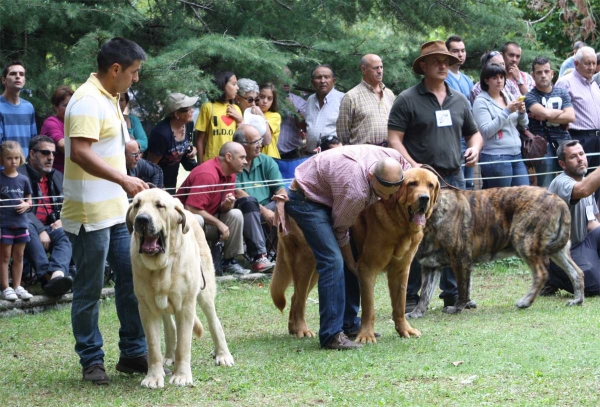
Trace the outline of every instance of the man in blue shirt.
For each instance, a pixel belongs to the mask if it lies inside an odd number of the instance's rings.
[[[470,77],[460,72],[460,68],[466,59],[466,47],[461,37],[456,35],[448,37],[445,43],[447,50],[459,60],[459,62],[449,67],[448,75],[446,81],[449,87],[458,91],[466,97],[470,102],[470,93],[474,85]],[[462,169],[466,184],[466,189],[472,190],[474,185],[473,183],[474,169],[470,167],[463,166]],[[464,138],[461,138],[461,145],[463,156],[466,149],[466,144]]]
[[[29,152],[29,143],[32,138],[37,135],[37,130],[33,105],[27,101],[20,98],[20,93],[24,87],[26,82],[26,71],[21,61],[11,61],[4,69],[2,73],[1,80],[4,90],[0,98],[0,143],[9,140],[15,141],[19,143],[23,151],[24,156],[28,158]]]

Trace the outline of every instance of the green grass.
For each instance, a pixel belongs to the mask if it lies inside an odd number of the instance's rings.
[[[473,298],[479,307],[456,316],[441,313],[441,300],[435,299],[424,318],[410,323],[423,333],[420,339],[401,339],[394,331],[385,275],[380,275],[376,289],[376,330],[384,334],[376,345],[365,346],[362,350],[342,352],[320,350],[317,338],[297,340],[287,334],[287,311],[282,316],[271,303],[267,283],[224,283],[219,286],[217,309],[236,363],[232,368],[215,367],[209,355],[212,345],[209,335],[194,341],[192,365],[195,387],[180,388],[169,385],[159,391],[140,388],[142,376],[121,375],[113,369],[118,357],[118,323],[112,299],[101,305],[101,329],[104,335],[105,362],[112,381],[106,388],[81,382],[81,371],[73,346],[68,307],[33,315],[14,316],[0,319],[0,401],[5,406],[353,406],[558,406],[599,406],[600,360],[599,331],[600,299],[588,298],[583,307],[564,307],[569,295],[538,299],[529,310],[519,310],[513,305],[526,291],[530,283],[529,273],[520,262],[512,260],[477,269],[473,284]],[[314,331],[318,329],[317,293],[315,289],[308,304],[308,324]]]

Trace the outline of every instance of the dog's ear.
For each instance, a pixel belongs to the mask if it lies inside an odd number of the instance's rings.
[[[434,188],[432,194],[432,196],[430,196],[430,204],[428,209],[426,213],[426,218],[430,217],[433,211],[433,209],[437,202],[439,197],[440,188],[440,184],[439,181],[435,175],[431,174],[431,179],[434,183]]]
[[[133,200],[131,204],[130,204],[126,214],[126,225],[129,232],[131,235],[133,232],[133,220],[130,218],[133,207]]]
[[[182,233],[185,234],[189,231],[189,227],[187,224],[187,218],[185,213],[180,203],[179,205],[175,205],[175,209],[179,214],[179,218],[177,222],[177,223],[182,225]]]

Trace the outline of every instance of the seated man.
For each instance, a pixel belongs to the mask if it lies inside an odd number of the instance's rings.
[[[147,183],[151,183],[158,188],[163,188],[163,173],[161,168],[155,164],[142,158],[142,152],[138,141],[132,139],[126,143],[125,149],[126,161],[127,175],[141,179]]]
[[[584,273],[585,292],[586,296],[600,295],[600,223],[598,219],[598,208],[592,194],[600,187],[600,170],[597,169],[585,177],[589,165],[583,148],[576,139],[561,143],[557,150],[558,163],[564,171],[555,178],[551,183],[548,190],[558,195],[569,205],[571,214],[571,257]],[[555,294],[560,288],[573,293],[572,284],[563,270],[551,262],[550,267],[550,276],[541,294],[546,296]]]
[[[33,267],[45,293],[50,296],[60,296],[71,290],[73,279],[69,274],[72,251],[71,244],[62,227],[60,216],[62,205],[63,185],[63,174],[54,169],[53,165],[56,152],[56,146],[53,140],[47,136],[36,136],[30,141],[28,163],[18,168],[18,172],[29,178],[32,187],[33,209],[27,213],[29,223],[30,239],[25,248],[25,256],[29,265]],[[45,253],[50,252],[50,257]]]
[[[274,212],[276,202],[272,199],[274,195],[279,195],[283,198],[288,197],[277,163],[269,156],[261,153],[261,146],[262,138],[257,130],[252,125],[241,125],[233,135],[233,140],[243,145],[246,152],[246,159],[247,163],[242,171],[237,177],[235,196],[237,197],[236,205],[242,212],[244,216],[244,236],[248,256],[253,259],[252,268],[254,272],[264,272],[272,269],[275,265],[268,260],[264,233],[261,224],[261,219],[265,221],[269,226],[273,226],[275,216]]]
[[[193,169],[176,194],[186,209],[195,214],[198,221],[205,231],[206,237],[210,245],[216,244],[219,240],[224,242],[222,273],[241,274],[249,274],[249,270],[245,269],[235,260],[236,256],[243,254],[243,217],[240,209],[234,209],[235,199],[233,192],[236,179],[236,174],[241,172],[246,162],[246,153],[242,145],[234,142],[226,142],[220,149],[219,156],[204,162]]]

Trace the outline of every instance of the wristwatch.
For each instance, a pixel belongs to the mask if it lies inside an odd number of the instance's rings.
[[[519,86],[524,84],[523,80],[521,78],[516,82],[518,84],[516,85],[520,85]]]

